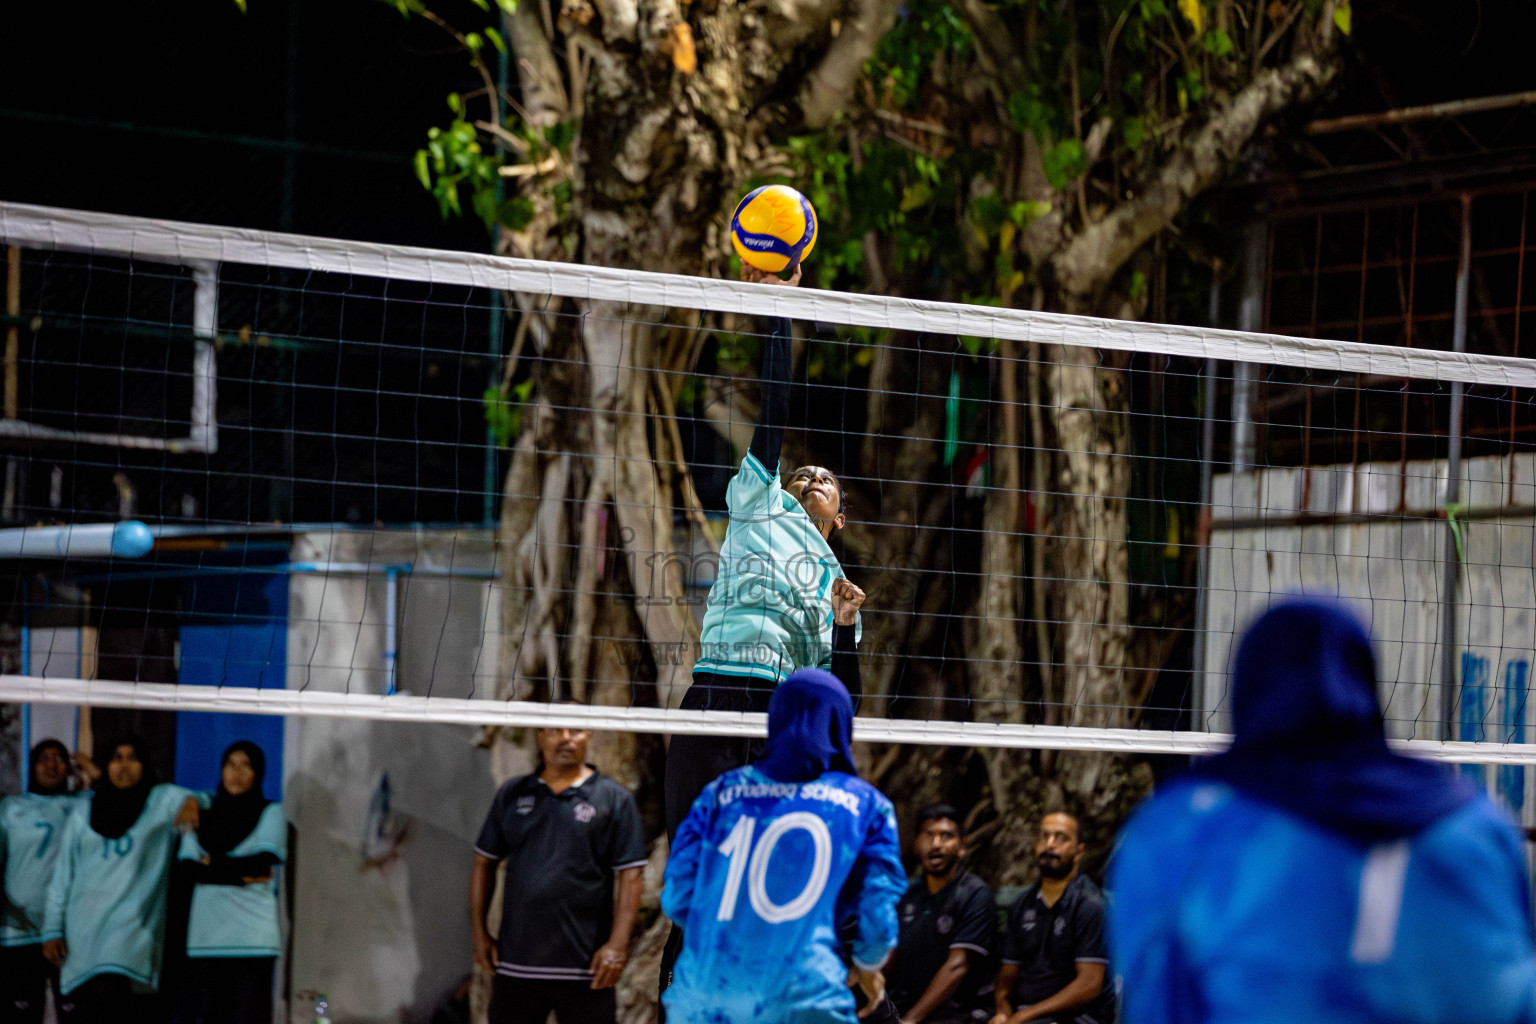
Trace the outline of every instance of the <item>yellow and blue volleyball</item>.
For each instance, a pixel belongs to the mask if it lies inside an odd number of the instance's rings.
[[[778,273],[803,260],[813,248],[817,234],[816,213],[806,197],[793,188],[782,185],[769,185],[753,190],[741,201],[731,219],[730,235],[733,248],[744,262],[761,271]]]

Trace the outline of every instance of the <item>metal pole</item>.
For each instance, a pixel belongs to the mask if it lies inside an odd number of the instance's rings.
[[[1459,696],[1456,627],[1455,623],[1458,585],[1461,567],[1455,525],[1448,512],[1444,539],[1445,551],[1441,620],[1442,739],[1448,740],[1454,737]],[[1471,196],[1463,193],[1461,201],[1460,244],[1455,290],[1453,350],[1459,353],[1465,352],[1468,315],[1468,290],[1471,248]],[[1453,380],[1450,384],[1450,417],[1447,462],[1447,477],[1444,504],[1448,507],[1459,502],[1464,398],[1464,384]]]
[[[1257,221],[1245,228],[1243,247],[1243,278],[1239,304],[1237,330],[1257,333],[1263,324],[1264,277],[1268,227],[1267,222]],[[1232,417],[1232,471],[1235,475],[1253,469],[1256,459],[1256,428],[1252,416],[1253,393],[1257,377],[1256,366],[1246,363],[1235,363],[1233,372]]]
[[[499,389],[501,382],[505,311],[501,289],[492,288],[490,300],[489,344],[490,367],[487,389]],[[496,497],[500,489],[499,482],[498,440],[489,420],[486,422],[482,517],[485,524],[494,525],[496,516]],[[510,59],[505,51],[498,58],[498,89],[504,94],[509,89]],[[504,196],[504,179],[498,174],[495,188],[498,208]],[[493,230],[493,253],[498,253],[501,230],[499,223]],[[495,146],[497,156],[501,157],[506,150],[497,135]],[[491,107],[495,111],[501,111],[500,96],[492,97]]]
[[[1197,571],[1194,650],[1192,660],[1194,691],[1199,697],[1198,720],[1193,724],[1196,730],[1206,728],[1213,702],[1207,677],[1206,656],[1208,609],[1208,572],[1213,464],[1216,418],[1217,359],[1208,358],[1204,367],[1200,458]],[[1208,325],[1214,328],[1219,326],[1221,287],[1218,269],[1213,275],[1209,296]]]

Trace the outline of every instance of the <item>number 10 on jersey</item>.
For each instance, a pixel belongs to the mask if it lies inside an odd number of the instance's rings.
[[[827,883],[831,866],[832,840],[826,823],[814,813],[801,811],[770,820],[754,847],[754,838],[759,823],[757,817],[741,816],[718,851],[730,860],[727,877],[716,920],[726,921],[734,919],[744,874],[748,880],[748,895],[752,908],[761,919],[771,924],[793,921],[805,916],[819,902]],[[776,846],[782,838],[797,829],[808,833],[814,845],[814,855],[809,876],[798,894],[783,904],[774,903],[767,893],[767,875]]]

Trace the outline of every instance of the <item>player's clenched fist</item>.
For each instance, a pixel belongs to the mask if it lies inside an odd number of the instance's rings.
[[[865,593],[845,578],[839,577],[833,581],[831,594],[835,625],[850,626],[854,624],[857,614],[865,599]]]

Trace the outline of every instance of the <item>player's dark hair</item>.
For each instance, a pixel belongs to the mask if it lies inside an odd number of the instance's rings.
[[[918,813],[915,823],[915,832],[920,833],[926,824],[931,821],[945,819],[953,821],[961,838],[965,836],[965,827],[964,820],[957,808],[947,803],[935,803],[923,807]]]

